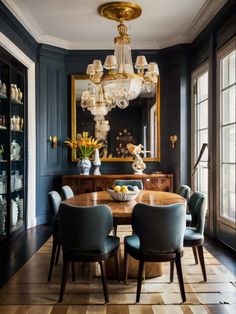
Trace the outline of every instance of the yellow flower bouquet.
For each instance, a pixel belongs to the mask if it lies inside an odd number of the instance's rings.
[[[102,147],[102,143],[98,143],[98,140],[91,137],[88,137],[88,132],[83,132],[82,135],[80,134],[79,133],[76,140],[67,139],[67,140],[63,142],[68,145],[71,149],[76,149],[78,153],[80,158],[89,158],[96,148],[97,149],[98,149]]]

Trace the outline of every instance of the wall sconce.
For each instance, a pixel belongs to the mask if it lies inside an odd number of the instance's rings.
[[[177,135],[172,135],[171,134],[170,139],[172,146],[173,150],[175,148],[175,144],[178,139]]]
[[[50,136],[49,140],[51,144],[51,148],[56,148],[58,143],[58,139],[57,136],[53,135],[55,136]]]

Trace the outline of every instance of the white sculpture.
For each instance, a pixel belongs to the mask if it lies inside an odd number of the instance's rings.
[[[132,168],[134,169],[134,173],[137,174],[142,174],[146,167],[146,165],[143,161],[143,160],[140,155],[140,154],[146,152],[142,150],[143,146],[142,144],[136,145],[129,143],[127,145],[128,150],[131,155],[133,155],[134,159],[135,159],[133,163],[132,164]]]
[[[94,171],[93,174],[96,175],[101,175],[100,169],[98,168],[102,165],[101,164],[99,153],[99,150],[97,149],[95,149],[94,154],[94,159],[93,163],[94,167]]]

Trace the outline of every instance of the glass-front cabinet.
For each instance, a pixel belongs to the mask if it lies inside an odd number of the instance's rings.
[[[14,233],[12,232],[23,230],[25,227],[26,189],[25,191],[26,179],[26,153],[26,126],[25,122],[26,112],[26,68],[6,52],[0,48],[0,241]]]

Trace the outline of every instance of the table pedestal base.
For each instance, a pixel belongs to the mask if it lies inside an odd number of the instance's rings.
[[[151,262],[147,262],[145,263],[144,272],[144,279],[146,279],[161,276],[163,272],[162,269],[162,263],[157,262],[155,263]],[[129,257],[129,267],[128,278],[137,278],[138,273],[139,261],[134,259],[130,256]],[[106,264],[107,278],[112,279],[116,279],[116,273],[115,262],[114,258],[110,258],[112,259],[106,261]],[[121,244],[120,251],[120,263],[121,277],[123,280],[124,276],[124,251],[123,244]]]

